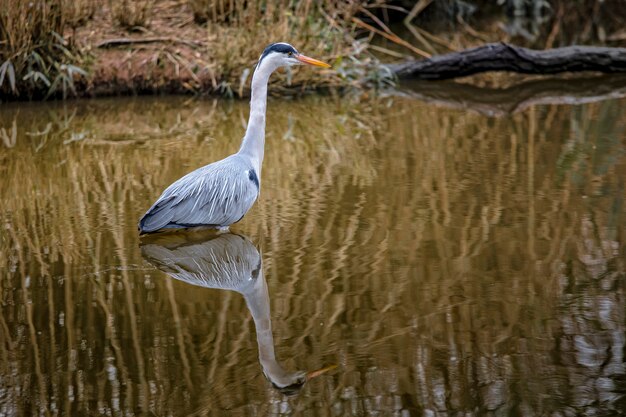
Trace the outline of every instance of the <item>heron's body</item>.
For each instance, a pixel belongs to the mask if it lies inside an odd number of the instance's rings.
[[[149,233],[171,228],[183,228],[206,226],[224,229],[240,220],[250,209],[259,195],[261,182],[261,169],[264,153],[267,86],[270,75],[279,67],[304,63],[325,67],[329,65],[299,54],[292,46],[284,43],[277,43],[267,47],[261,56],[253,76],[251,89],[252,93],[249,122],[239,151],[231,156],[200,168],[184,176],[169,186],[140,220],[139,229],[141,233]]]
[[[253,205],[258,196],[260,188],[259,177],[249,159],[239,154],[234,154],[222,160],[200,168],[184,176],[169,186],[140,222],[139,227],[142,232],[151,232],[166,228],[186,228],[200,226],[210,226],[218,228],[223,228],[239,221]]]

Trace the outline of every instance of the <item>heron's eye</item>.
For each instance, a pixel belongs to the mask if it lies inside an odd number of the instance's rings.
[[[289,53],[288,51],[288,55],[291,56],[294,54],[290,51]]]

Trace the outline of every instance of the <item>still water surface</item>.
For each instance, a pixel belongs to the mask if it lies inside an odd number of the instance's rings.
[[[314,97],[292,101],[270,100],[261,197],[251,212],[225,236],[201,232],[139,240],[135,222],[167,185],[187,172],[237,150],[249,109],[246,102],[203,101],[172,97],[4,105],[0,114],[0,415],[157,415],[359,415],[617,415],[626,410],[626,190],[626,99],[616,99],[581,105],[535,105],[513,114],[492,116],[398,96],[365,101]],[[313,379],[305,374],[322,369]]]

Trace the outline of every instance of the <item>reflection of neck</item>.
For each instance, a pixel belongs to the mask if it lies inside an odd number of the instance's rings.
[[[263,369],[264,373],[274,385],[280,388],[289,386],[297,382],[296,380],[298,373],[289,373],[285,371],[275,358],[274,344],[271,325],[269,295],[265,279],[261,270],[255,282],[254,287],[244,293],[247,304],[254,321],[256,331],[259,355],[259,360]]]
[[[239,154],[247,156],[252,160],[253,165],[259,176],[264,155],[265,129],[267,94],[267,85],[271,74],[274,70],[273,66],[267,61],[263,61],[257,67],[253,75],[251,87],[251,91],[250,114],[247,129],[240,149]]]

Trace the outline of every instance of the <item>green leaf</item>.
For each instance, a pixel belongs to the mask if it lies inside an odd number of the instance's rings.
[[[7,59],[0,67],[0,86],[2,86],[4,79],[6,71],[6,67],[7,67],[10,61],[8,60]]]
[[[71,75],[67,76],[66,75],[67,84],[70,88],[73,94],[76,95],[76,91],[74,85],[73,79]]]
[[[50,82],[46,76],[42,73],[38,71],[34,70],[31,70],[23,79],[24,81],[28,80],[32,78],[33,83],[38,83],[36,82],[41,81],[48,87],[50,87]]]
[[[1,87],[4,81],[5,75],[8,75],[9,84],[13,92],[16,93],[17,91],[16,87],[15,72],[13,64],[10,60],[6,60],[0,67],[0,85]]]
[[[59,44],[55,44],[52,46],[56,48],[59,50],[68,58],[72,60],[76,59],[76,57],[64,46]]]
[[[67,71],[70,76],[73,76],[75,72],[83,76],[87,76],[88,75],[86,71],[81,68],[74,65],[68,64],[67,67]]]
[[[58,74],[55,78],[50,87],[47,94],[44,99],[48,99],[51,95],[55,93],[62,78],[62,74]]]
[[[42,73],[38,71],[35,72],[35,77],[36,81],[39,80],[43,81],[46,86],[50,87],[50,82],[46,76]]]
[[[58,41],[60,45],[66,45],[67,43],[67,42],[61,35],[54,31],[51,31],[52,36]]]
[[[36,63],[39,65],[40,69],[45,71],[46,70],[46,66],[44,61],[40,54],[38,52],[34,51],[31,54],[31,55]]]
[[[11,63],[8,67],[8,71],[9,81],[11,87],[14,92],[16,92],[16,82],[14,66]]]

